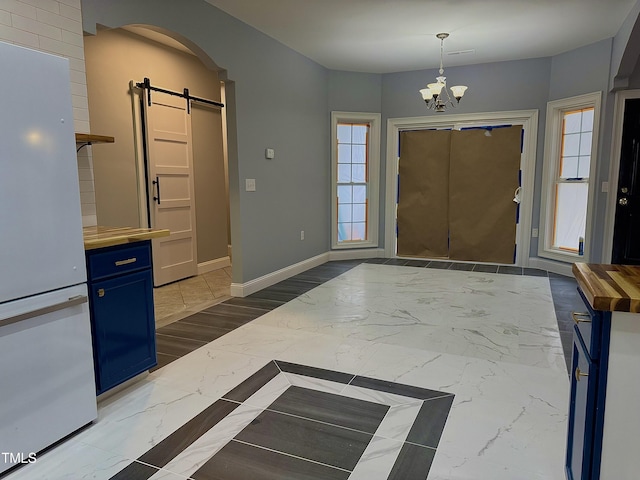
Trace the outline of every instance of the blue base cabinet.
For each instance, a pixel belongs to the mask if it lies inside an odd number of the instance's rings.
[[[565,467],[567,480],[599,480],[602,449],[603,430],[606,401],[611,312],[594,311],[580,290],[579,292],[584,302],[584,312],[572,313],[575,324],[572,360],[572,370],[570,374],[571,385],[568,424],[567,446]]]
[[[86,253],[94,352],[94,359],[97,393],[102,393],[147,370],[156,365],[155,322],[153,303],[153,285],[150,240],[128,244],[91,250]]]

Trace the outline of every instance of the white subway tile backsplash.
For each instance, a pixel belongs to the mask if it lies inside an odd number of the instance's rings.
[[[81,7],[81,0],[59,0],[59,3],[62,4],[80,9]]]
[[[92,181],[93,183],[94,176],[93,178],[93,173],[92,169],[88,168],[78,168],[78,173],[80,182],[81,181]]]
[[[0,10],[0,24],[4,25],[11,26],[11,15],[8,11]]]
[[[83,49],[84,48],[83,35],[79,34],[65,30],[61,30],[62,36],[62,41],[69,44],[74,45]]]
[[[74,71],[85,72],[86,72],[86,68],[84,59],[81,59],[69,58],[70,64],[70,69]]]
[[[86,215],[88,216],[83,215],[82,222],[83,227],[96,226],[97,224],[97,216],[95,215]]]
[[[80,8],[75,7],[66,5],[64,3],[60,3],[60,15],[61,15],[67,18],[81,22],[82,21],[82,17]]]
[[[81,200],[81,204],[95,204],[95,194],[92,190],[91,192],[81,192],[80,195]]]
[[[86,75],[84,71],[71,70],[70,73],[70,78],[72,83],[77,83],[81,84],[86,85]]]
[[[40,48],[45,51],[61,55],[70,58],[84,58],[84,48],[73,45],[64,42],[41,36],[40,39]]]
[[[85,180],[85,181],[81,180],[79,181],[80,187],[80,192],[82,193],[86,193],[93,192],[95,191],[93,179],[89,180]]]
[[[72,106],[75,108],[88,108],[87,96],[75,95],[72,94]]]
[[[0,0],[0,10],[4,10],[9,12],[14,13],[31,18],[36,19],[36,8],[30,5],[24,3],[17,0]]]
[[[83,205],[82,210],[83,215],[95,215],[96,213],[96,204],[94,203],[90,203]]]
[[[0,25],[0,40],[9,42],[33,48],[38,48],[39,44],[39,37],[35,34],[9,26],[4,25]]]
[[[60,28],[45,24],[31,18],[21,16],[17,14],[11,14],[12,26],[19,29],[42,36],[50,38],[59,41],[63,41],[62,32]]]
[[[80,21],[73,20],[69,18],[38,8],[36,11],[38,21],[64,29],[73,32],[81,34],[82,32],[82,25]]]
[[[59,2],[55,0],[19,0],[22,2],[31,5],[35,7],[43,9],[53,13],[59,14],[60,12]]]
[[[89,121],[89,115],[88,108],[73,108],[74,119],[81,121]]]
[[[89,121],[84,121],[76,120],[74,121],[75,131],[77,133],[90,133],[90,128]]]
[[[72,95],[75,95],[84,97],[88,97],[86,84],[72,83],[71,84],[71,91]]]

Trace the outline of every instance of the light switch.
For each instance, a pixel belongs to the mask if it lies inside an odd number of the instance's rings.
[[[270,148],[267,148],[265,151],[265,155],[266,159],[274,159],[275,155],[275,153],[274,149]]]
[[[256,191],[256,183],[255,179],[245,179],[245,190],[248,192]]]
[[[601,192],[606,193],[608,193],[609,189],[609,182],[607,181],[603,182],[602,183],[601,188]]]

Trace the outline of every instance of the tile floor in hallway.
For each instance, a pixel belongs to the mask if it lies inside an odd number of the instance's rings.
[[[207,307],[230,298],[231,266],[220,269],[157,288],[154,288],[154,305],[157,327],[164,326],[188,315],[202,310]]]
[[[211,326],[211,320],[222,319],[240,325],[171,361],[141,381],[99,404],[99,421],[7,478],[11,479],[103,478],[202,479],[318,479],[322,478],[379,479],[564,479],[563,464],[569,382],[550,284],[562,281],[530,271],[491,273],[423,265],[401,266],[354,262],[331,262],[243,299],[230,299],[196,316],[191,325]],[[571,284],[562,282],[560,310],[570,304]],[[351,438],[356,450],[321,448]],[[368,411],[366,425],[351,423]],[[238,311],[255,320],[237,321]],[[413,392],[438,392],[425,398]],[[325,439],[310,445],[308,438]],[[359,415],[349,415],[351,404]],[[220,307],[226,315],[214,313]],[[265,369],[273,371],[263,379]]]

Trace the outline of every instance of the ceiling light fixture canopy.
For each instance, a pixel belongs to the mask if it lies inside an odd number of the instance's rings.
[[[439,76],[435,78],[437,82],[428,84],[427,87],[419,91],[428,108],[435,110],[437,112],[445,112],[448,107],[454,107],[455,105],[446,87],[446,77],[444,76],[443,61],[443,46],[444,40],[450,35],[447,33],[440,33],[435,36],[441,41],[440,50],[440,63]],[[462,85],[458,85],[450,88],[455,99],[458,104],[468,87]]]

